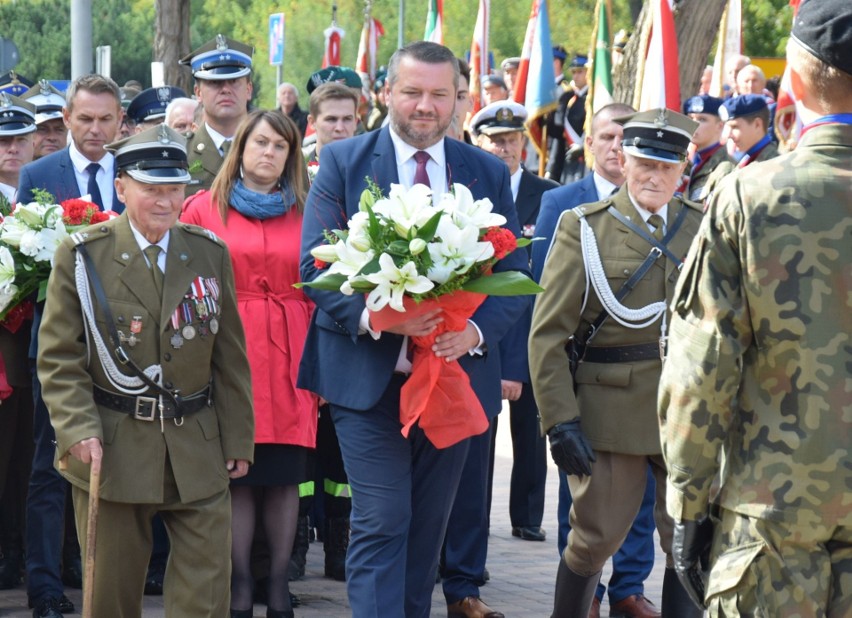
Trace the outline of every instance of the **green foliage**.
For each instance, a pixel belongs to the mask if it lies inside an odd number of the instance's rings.
[[[262,107],[275,107],[276,68],[268,64],[267,20],[270,13],[283,12],[286,18],[285,60],[281,79],[298,85],[303,109],[307,107],[305,85],[310,74],[320,67],[324,45],[323,30],[330,25],[334,1],[338,6],[337,23],[347,32],[342,42],[342,63],[354,67],[364,16],[364,0],[191,0],[191,49],[221,33],[255,46],[254,103]],[[17,72],[32,79],[66,79],[70,73],[70,0],[0,0],[0,32],[16,42],[22,57]],[[152,59],[154,8],[153,0],[93,0],[93,46],[112,44],[112,74],[120,84],[132,77],[150,86],[150,63]],[[750,0],[744,3],[745,53],[758,56],[782,56],[791,18],[788,0]],[[596,0],[548,0],[552,43],[564,45],[570,53],[589,53]],[[496,64],[506,57],[520,55],[532,0],[493,0],[490,33],[491,48]],[[464,56],[470,48],[479,0],[453,0],[444,4],[445,43],[459,56]],[[380,39],[379,64],[386,64],[398,43],[400,0],[373,0],[372,15],[384,24],[385,36]],[[428,3],[424,0],[405,0],[404,43],[410,43],[423,37]],[[613,0],[611,30],[633,29],[629,0]]]

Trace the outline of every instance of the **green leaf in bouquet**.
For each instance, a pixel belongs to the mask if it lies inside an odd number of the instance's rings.
[[[421,239],[426,241],[427,243],[432,241],[436,232],[438,225],[443,214],[443,211],[438,211],[419,229],[416,236]]]
[[[373,259],[366,263],[360,270],[357,274],[362,276],[378,272],[381,268],[379,261],[380,254],[373,257]]]
[[[519,271],[503,271],[486,276],[482,276],[468,281],[461,288],[467,291],[482,293],[494,296],[509,296],[535,294],[545,291],[544,289],[527,276]]]
[[[543,240],[543,238],[538,238],[532,239],[523,237],[517,239],[517,247],[520,248],[525,247],[529,245],[534,241],[539,240]]]
[[[46,299],[47,291],[48,279],[44,279],[39,282],[37,301],[40,302],[44,301]]]
[[[387,247],[386,252],[392,255],[410,259],[409,242],[402,240],[394,240]]]
[[[295,288],[310,287],[316,289],[330,291],[340,291],[340,287],[347,279],[346,275],[338,273],[332,274],[324,274],[309,282],[300,282],[293,285]]]

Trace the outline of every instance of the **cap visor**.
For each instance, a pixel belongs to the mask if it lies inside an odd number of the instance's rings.
[[[140,182],[148,184],[185,184],[191,182],[191,177],[187,170],[180,168],[153,168],[142,170],[126,170],[127,174],[132,178]]]
[[[641,158],[655,160],[670,163],[682,163],[685,159],[685,155],[680,155],[677,153],[655,148],[630,146],[624,145],[623,152],[630,155]]]
[[[193,74],[196,79],[200,79],[213,81],[234,79],[251,74],[251,67],[221,66],[197,71]]]

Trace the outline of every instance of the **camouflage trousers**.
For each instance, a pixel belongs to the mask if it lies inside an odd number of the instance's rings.
[[[847,527],[826,526],[810,521],[805,524],[792,524],[753,518],[722,508],[711,552],[711,572],[707,590],[708,613],[710,617],[799,618],[838,618],[852,616],[852,529]]]

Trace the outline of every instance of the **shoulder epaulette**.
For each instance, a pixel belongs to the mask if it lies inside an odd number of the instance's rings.
[[[613,203],[610,197],[597,202],[579,205],[571,210],[579,219],[585,216],[606,210]]]
[[[221,246],[225,245],[224,244],[215,233],[203,227],[197,225],[180,222],[177,224],[184,230],[194,235],[203,237]]]
[[[70,234],[70,238],[75,245],[79,245],[91,242],[108,236],[111,232],[111,227],[104,225],[100,225],[98,226],[92,226],[88,227],[84,230]]]

